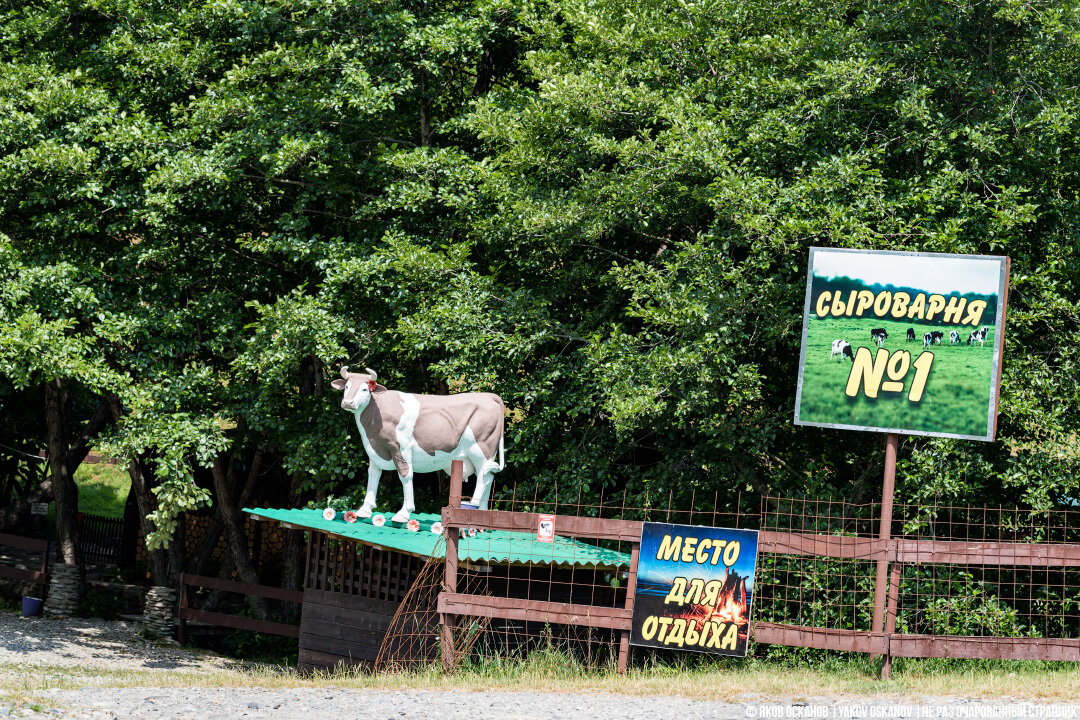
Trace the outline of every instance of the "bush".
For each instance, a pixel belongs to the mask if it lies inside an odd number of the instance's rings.
[[[123,607],[121,600],[115,594],[103,592],[89,587],[79,600],[77,611],[78,617],[112,620],[118,619]]]

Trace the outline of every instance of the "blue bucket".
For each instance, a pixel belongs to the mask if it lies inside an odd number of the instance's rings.
[[[25,617],[35,617],[41,614],[43,606],[43,600],[38,598],[28,597],[24,596],[22,599],[22,615]]]

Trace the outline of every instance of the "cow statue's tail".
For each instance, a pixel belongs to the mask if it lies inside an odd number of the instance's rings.
[[[497,396],[499,403],[499,408],[501,413],[499,425],[499,471],[503,470],[505,465],[504,450],[505,424],[505,405],[501,397]]]

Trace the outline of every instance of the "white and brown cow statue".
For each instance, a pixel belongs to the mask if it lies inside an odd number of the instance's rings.
[[[396,470],[403,485],[404,504],[391,520],[405,523],[415,509],[412,481],[415,472],[450,471],[452,460],[463,460],[464,468],[463,479],[475,473],[477,480],[472,503],[485,510],[490,497],[494,473],[503,469],[504,404],[500,396],[490,393],[464,393],[452,395],[421,395],[390,390],[377,383],[377,374],[367,367],[364,373],[349,372],[348,367],[341,367],[341,379],[335,379],[330,385],[343,393],[341,407],[353,413],[369,460],[368,481],[364,503],[357,513],[361,517],[370,517],[375,506],[379,481],[384,470]]]

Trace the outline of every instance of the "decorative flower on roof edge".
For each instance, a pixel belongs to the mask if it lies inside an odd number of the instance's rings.
[[[356,512],[352,510],[349,510],[344,513],[344,518],[345,522],[350,523],[355,523],[358,517]]]
[[[385,525],[386,519],[382,514],[374,514],[371,519],[373,525],[377,527],[381,527]]]
[[[334,520],[336,516],[336,512],[332,507],[328,507],[323,511],[322,515],[325,520],[330,521]]]
[[[437,521],[431,525],[430,530],[433,534],[442,534],[442,530],[443,530],[441,522]]]
[[[418,532],[420,525],[419,521],[414,518],[407,522],[406,526],[408,530],[414,532]]]

